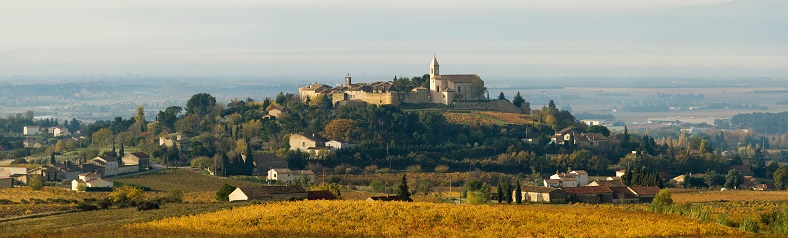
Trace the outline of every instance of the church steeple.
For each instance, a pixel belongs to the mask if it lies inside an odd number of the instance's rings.
[[[432,61],[430,65],[430,78],[435,79],[433,78],[439,77],[439,65],[435,56],[434,54],[433,57]]]

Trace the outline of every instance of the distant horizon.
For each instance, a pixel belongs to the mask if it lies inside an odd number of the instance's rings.
[[[400,75],[408,77],[427,72],[429,60],[435,53],[446,73],[475,73],[487,78],[550,77],[788,77],[788,22],[788,17],[781,9],[788,9],[788,2],[777,0],[619,0],[592,1],[574,0],[555,1],[548,0],[485,2],[461,1],[422,1],[408,0],[395,3],[379,3],[360,0],[342,0],[329,3],[311,0],[273,1],[230,0],[219,2],[185,0],[117,2],[86,0],[67,1],[34,0],[21,2],[5,2],[0,10],[0,27],[7,37],[0,38],[0,75],[36,75],[131,74],[175,76],[252,75],[275,76],[374,75]]]

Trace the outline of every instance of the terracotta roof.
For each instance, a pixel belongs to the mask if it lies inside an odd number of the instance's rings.
[[[251,187],[242,187],[236,188],[241,190],[249,199],[257,199],[273,194],[279,194],[302,193],[306,193],[306,190],[299,186],[255,186]]]
[[[584,133],[586,134],[581,134],[585,137],[590,140],[607,140],[608,138],[602,134],[600,133]]]
[[[614,199],[631,199],[638,198],[638,196],[627,187],[609,187],[609,189],[613,191]]]
[[[287,168],[273,168],[270,170],[273,170],[278,173],[292,173],[292,170],[291,170]]]
[[[567,193],[576,194],[598,194],[609,193],[613,193],[613,192],[609,187],[605,186],[583,186],[581,187],[570,187],[560,188],[563,190],[567,192]]]
[[[557,132],[556,131],[556,135],[563,134],[565,134],[573,130],[575,128],[573,127],[569,127],[565,128]]]
[[[315,132],[304,132],[302,133],[297,133],[300,135],[305,137],[310,140],[312,140],[318,142],[324,142],[327,140],[324,138],[319,134]]]
[[[574,170],[571,172],[574,172],[578,174],[589,174],[584,170]]]
[[[556,188],[552,188],[540,186],[529,186],[525,185],[527,186],[521,186],[521,191],[524,192],[532,192],[543,193],[547,193],[555,191],[561,191],[561,190]]]
[[[446,80],[456,83],[472,83],[476,80],[481,80],[479,76],[475,74],[451,74],[447,75],[440,75],[440,78]]]
[[[658,187],[629,187],[639,196],[653,196],[657,194],[661,189]]]
[[[320,190],[318,191],[307,191],[308,196],[307,199],[310,200],[336,200],[337,198],[331,191],[327,190]]]
[[[132,153],[129,154],[136,156],[137,158],[144,159],[150,158],[150,156],[145,153],[141,152],[136,152]]]
[[[597,184],[597,186],[605,186],[613,188],[614,187],[626,187],[626,185],[620,180],[597,180],[590,183],[591,184]]]
[[[303,174],[310,175],[314,175],[314,172],[310,170],[295,170],[293,171],[292,171],[294,175],[299,175]]]
[[[79,174],[79,176],[92,177],[99,177],[101,176],[97,174],[92,172],[89,172],[85,173]]]
[[[99,158],[104,160],[105,161],[109,162],[113,161],[117,161],[117,159],[113,157],[105,155],[100,155],[102,156],[98,156],[92,160],[100,159]]]
[[[255,165],[259,168],[264,169],[265,172],[271,168],[283,168],[288,166],[287,161],[279,157],[274,154],[253,154],[253,158]]]

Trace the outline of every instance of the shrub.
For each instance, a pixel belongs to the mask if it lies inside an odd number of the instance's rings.
[[[169,202],[176,202],[178,203],[183,202],[183,192],[179,190],[172,190],[174,191],[170,191],[165,198],[166,201]]]
[[[44,180],[43,176],[36,174],[30,177],[28,181],[28,186],[29,186],[34,190],[39,190],[43,189],[45,181]]]
[[[137,206],[137,210],[140,211],[149,210],[160,209],[160,204],[156,202],[143,202]]]
[[[725,226],[733,226],[733,224],[728,217],[726,213],[719,213],[717,216],[717,223],[718,223]]]
[[[445,173],[449,171],[449,166],[445,165],[439,165],[434,168],[434,172],[439,173]]]
[[[229,201],[229,195],[237,188],[226,183],[224,183],[219,189],[216,193],[216,199],[219,201]]]
[[[759,229],[758,225],[756,222],[749,218],[744,218],[746,219],[741,220],[739,227],[739,231],[740,230],[748,232],[757,233]]]
[[[82,211],[90,211],[97,210],[99,207],[91,203],[82,201],[84,202],[79,202],[76,207],[78,209]]]
[[[654,199],[650,205],[650,210],[654,211],[663,212],[668,209],[670,208],[673,203],[670,193],[667,189],[661,189],[658,193],[654,198]]]
[[[128,186],[121,186],[123,187],[116,188],[110,193],[109,197],[116,205],[120,207],[133,206],[143,201],[144,197],[142,189],[134,187]]]
[[[369,184],[370,187],[372,187],[373,191],[377,193],[381,193],[385,191],[385,184],[382,180],[378,179],[374,179],[376,180],[372,180]]]
[[[412,172],[421,172],[422,170],[422,169],[421,165],[412,165],[407,167],[407,171]]]

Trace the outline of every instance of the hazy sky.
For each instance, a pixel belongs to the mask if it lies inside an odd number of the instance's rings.
[[[285,75],[400,75],[411,76],[426,73],[433,53],[437,55],[444,73],[477,73],[485,77],[571,76],[676,76],[705,77],[728,76],[788,76],[788,0],[506,0],[500,1],[458,0],[429,1],[421,0],[378,1],[372,0],[287,0],[265,1],[239,0],[66,0],[0,0],[0,75],[27,74],[39,75],[104,73],[111,74],[212,75],[220,74]]]

